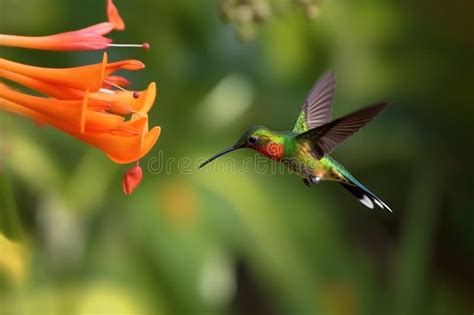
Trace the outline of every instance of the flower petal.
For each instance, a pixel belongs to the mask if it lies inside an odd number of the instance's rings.
[[[108,150],[103,150],[108,152],[109,158],[113,161],[120,164],[125,164],[130,163],[137,160],[141,158],[149,152],[159,138],[161,132],[161,128],[157,126],[152,129],[144,135],[143,142],[142,140],[142,136],[140,135],[136,137],[128,137],[126,142],[122,136],[120,144],[124,146],[120,148],[111,148],[107,144]],[[107,140],[113,140],[112,138]],[[113,144],[113,141],[109,142]]]
[[[112,87],[114,85],[118,86],[123,87],[129,86],[130,84],[129,80],[121,76],[107,76],[104,81],[103,86],[103,87],[108,88]]]
[[[118,30],[123,30],[125,29],[125,25],[115,5],[114,5],[112,0],[107,0],[107,14],[109,22],[113,24],[115,29]]]

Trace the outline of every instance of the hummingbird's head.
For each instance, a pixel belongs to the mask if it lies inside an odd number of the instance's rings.
[[[245,131],[239,139],[233,146],[226,149],[218,153],[200,165],[199,168],[200,168],[217,158],[223,155],[242,148],[249,148],[257,151],[271,158],[277,159],[281,158],[282,150],[282,144],[274,143],[275,133],[263,126],[252,126]]]
[[[257,125],[259,126],[253,126],[247,129],[233,146],[235,148],[256,148],[263,145],[269,141],[271,134],[270,130],[263,126]]]

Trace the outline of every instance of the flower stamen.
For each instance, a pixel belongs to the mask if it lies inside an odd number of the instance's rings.
[[[131,93],[132,93],[133,98],[137,99],[140,97],[140,93],[136,91],[134,91],[132,92],[112,82],[107,80],[103,80],[103,82],[124,92]],[[103,92],[107,94],[115,94],[115,92],[113,90],[101,88],[99,91]]]
[[[131,92],[126,89],[110,81],[104,79],[103,82],[109,85],[125,92]],[[103,90],[102,88],[101,90]]]
[[[107,46],[108,47],[126,48],[143,48],[144,50],[148,50],[150,49],[150,45],[149,43],[135,44],[120,44],[108,43]]]

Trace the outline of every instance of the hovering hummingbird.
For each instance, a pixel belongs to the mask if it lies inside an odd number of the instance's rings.
[[[199,169],[217,158],[223,155],[241,148],[250,148],[273,160],[278,161],[303,178],[305,185],[311,186],[325,180],[338,182],[364,205],[371,209],[375,206],[392,211],[383,201],[364,186],[341,165],[329,155],[336,147],[365,125],[388,106],[388,102],[382,102],[362,109],[337,119],[331,121],[332,106],[335,88],[335,80],[333,72],[329,71],[322,76],[313,86],[306,98],[292,130],[288,131],[273,131],[263,126],[253,126],[248,129],[233,146],[218,153],[200,165]]]

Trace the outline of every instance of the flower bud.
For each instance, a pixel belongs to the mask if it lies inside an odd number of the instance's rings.
[[[143,172],[141,167],[137,164],[126,172],[124,175],[123,180],[123,190],[126,195],[130,195],[140,183],[143,177]]]

